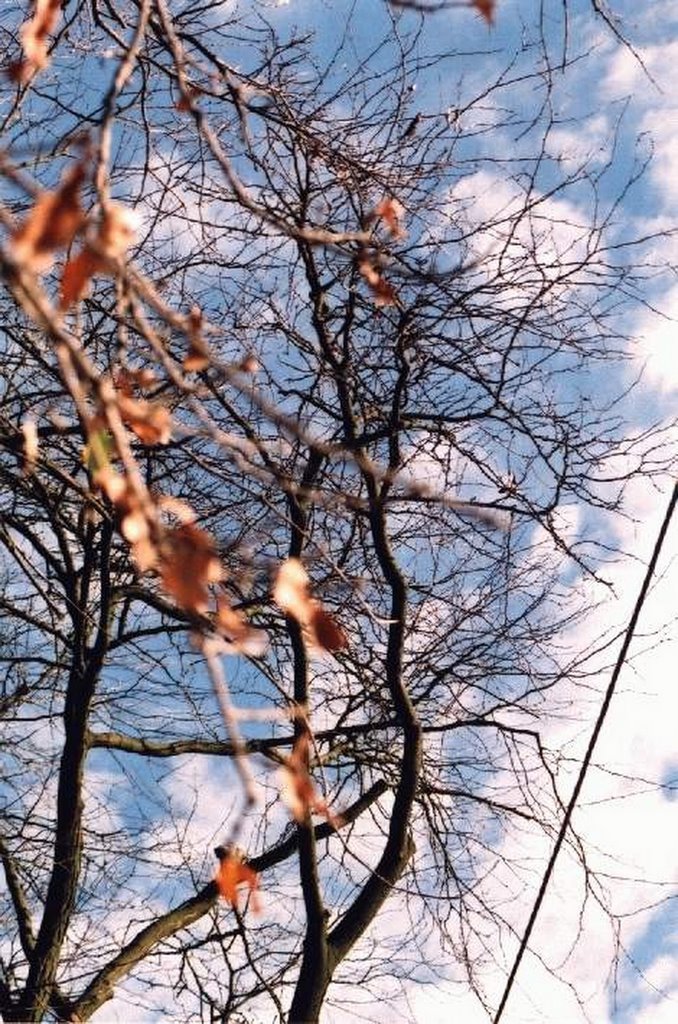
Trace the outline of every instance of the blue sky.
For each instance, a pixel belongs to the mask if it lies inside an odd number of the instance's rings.
[[[510,210],[523,161],[541,135],[545,102],[555,115],[535,188],[544,193],[576,167],[596,178],[603,208],[613,211],[606,235],[614,245],[637,235],[657,236],[637,251],[648,266],[641,296],[649,305],[619,308],[619,332],[640,337],[623,377],[597,379],[599,401],[645,367],[645,381],[626,405],[626,415],[641,429],[674,416],[678,385],[675,320],[678,316],[678,282],[670,265],[678,262],[678,174],[678,12],[666,0],[652,4],[614,3],[637,52],[635,56],[592,17],[590,0],[544,0],[543,50],[522,43],[539,41],[535,26],[536,0],[498,0],[496,24],[492,30],[466,8],[440,12],[422,22],[419,51],[446,55],[444,60],[410,82],[409,111],[442,124],[461,108],[460,128],[469,138],[458,150],[470,185],[457,184],[453,197],[477,224],[499,208]],[[676,776],[676,723],[678,719],[675,633],[678,549],[675,527],[641,626],[642,633],[619,689],[576,820],[579,831],[590,840],[590,863],[600,871],[607,899],[622,921],[619,937],[593,899],[581,908],[582,877],[579,863],[565,851],[504,1019],[507,1024],[584,1024],[671,1024],[678,1018],[677,873],[678,805],[674,789],[664,789]],[[90,759],[92,801],[112,829],[142,827],[167,853],[167,866],[178,866],[169,890],[166,876],[149,875],[160,905],[175,892],[179,899],[194,882],[179,849],[208,851],[230,811],[233,772],[223,761],[134,763],[128,780],[135,799],[121,786],[117,759],[97,751]],[[569,641],[582,647],[625,621],[668,496],[669,479],[633,485],[625,503],[629,518],[615,524],[613,542],[630,556],[606,568],[616,593],[595,619],[579,624]],[[268,8],[268,16],[282,31],[315,28],[319,60],[329,62],[338,38],[346,36],[352,61],[379,70],[387,54],[373,49],[394,16],[383,0],[294,0]],[[443,982],[422,986],[418,970],[387,1005],[365,1007],[366,1019],[477,1023],[488,1019],[455,973],[455,964],[442,962]],[[577,249],[577,224],[590,222],[592,193],[587,176],[579,172],[568,189],[543,207],[560,221],[560,229],[542,242],[546,250]],[[172,705],[162,695],[181,679],[180,667],[149,642],[107,676],[110,685],[128,687],[142,656],[149,658],[143,686],[152,686],[161,725]],[[503,943],[483,983],[495,999],[530,907],[525,897],[507,903]],[[584,747],[588,728],[574,717],[554,724],[549,740],[575,757]],[[411,926],[396,897],[374,931],[384,939]],[[573,534],[593,530],[603,539],[610,522],[582,516],[570,505],[561,511]],[[205,682],[194,687],[195,701],[212,727],[211,693]],[[535,857],[534,883],[547,847],[526,841],[525,849],[500,852]],[[614,207],[620,188],[651,153],[654,157],[643,176]],[[126,1019],[129,1005],[123,996],[99,1014],[100,1020]],[[356,1017],[354,1005],[328,1010],[327,1024],[347,1024]],[[198,858],[190,863],[198,882],[210,875],[212,861]],[[394,19],[392,31],[416,27],[418,16],[406,12]],[[248,686],[255,675],[233,662],[232,677]],[[507,68],[505,86],[479,99],[500,71]],[[147,891],[148,878],[130,878],[128,892]],[[328,73],[343,82],[348,69],[340,59]],[[542,72],[544,52],[552,68],[548,90]],[[510,882],[497,870],[495,894]],[[572,582],[576,571],[564,564],[562,581]],[[501,116],[504,108],[519,112],[508,123]],[[132,723],[136,707],[132,693],[127,716]],[[158,166],[164,159],[163,142],[157,141]],[[677,446],[676,434],[666,434],[666,446]],[[555,556],[543,538],[543,557]],[[416,211],[409,211],[412,232],[416,231]],[[280,814],[270,834],[285,824]],[[473,477],[468,488],[487,486]],[[560,71],[564,54],[573,64]],[[599,598],[593,582],[587,594]],[[149,1021],[162,1012],[148,1009]]]
[[[667,5],[616,4],[638,56],[619,44],[602,24],[592,20],[589,0],[569,4],[566,38],[562,3],[544,3],[543,33],[552,71],[549,91],[535,70],[536,49],[529,47],[517,56],[522,39],[535,39],[534,2],[500,2],[493,30],[464,8],[429,16],[423,24],[419,49],[448,54],[450,59],[410,83],[410,113],[442,121],[450,110],[475,101],[462,126],[470,136],[460,151],[474,177],[469,192],[469,215],[477,219],[513,202],[512,180],[542,129],[541,106],[547,100],[555,115],[537,185],[544,193],[576,166],[595,176],[602,200],[611,209],[623,184],[652,151],[655,156],[646,173],[616,207],[607,232],[611,243],[675,228],[678,197],[673,157],[678,155],[678,13],[667,13]],[[662,644],[637,642],[632,664],[625,672],[595,760],[607,770],[592,770],[576,817],[577,827],[591,842],[590,860],[603,873],[605,894],[622,921],[620,944],[604,913],[590,899],[581,911],[582,875],[578,863],[565,850],[504,1018],[505,1024],[584,1024],[670,1024],[678,1015],[678,953],[675,942],[677,919],[675,895],[678,803],[659,786],[675,771],[676,678],[675,641],[676,531],[649,602],[641,631],[661,630]],[[625,409],[639,429],[672,416],[678,385],[673,323],[645,307],[620,310],[620,332],[641,336],[626,371],[629,380],[645,365],[645,381]],[[377,71],[385,54],[372,52],[388,23],[389,9],[379,0],[351,4],[292,0],[267,11],[280,30],[316,28],[319,59],[328,61],[339,38],[346,34],[355,62],[370,60]],[[580,627],[571,642],[583,645],[625,621],[658,520],[664,509],[669,481],[659,487],[635,484],[625,507],[631,518],[616,525],[615,543],[636,557],[607,568],[617,595],[594,620]],[[152,768],[160,805],[170,794],[187,843],[198,850],[223,810],[224,764]],[[372,1004],[363,1009],[368,1020],[462,1021],[467,1024],[488,1020],[477,1001],[455,977],[454,963],[441,964],[447,980],[431,987],[421,984],[420,972],[381,1008]],[[678,242],[666,236],[638,251],[650,265],[642,297],[669,317],[678,314],[678,288],[667,264],[678,259]],[[482,980],[495,998],[516,946],[510,930],[520,931],[530,909],[528,894],[506,909],[507,929],[495,971]],[[582,175],[548,209],[572,223],[589,221],[591,190]],[[550,739],[574,756],[582,751],[588,728],[567,723],[555,728]],[[396,898],[374,931],[384,939],[409,925]],[[344,1013],[336,1004],[327,1014],[328,1024],[346,1024],[355,1018],[355,990]],[[478,98],[501,70],[511,66],[506,86],[479,102]],[[570,507],[574,530],[595,530],[603,536],[609,522],[581,521]],[[494,127],[503,106],[520,112],[512,123]],[[619,387],[620,377],[597,382],[601,397]],[[174,826],[164,825],[158,810],[158,835],[170,841]],[[574,245],[571,229],[565,228],[553,245]],[[340,82],[348,71],[340,61],[330,69]],[[399,26],[411,29],[417,17],[404,12]],[[548,852],[545,845],[520,851],[540,858]],[[121,803],[116,810],[123,822],[134,811]],[[560,72],[564,52],[573,64]],[[506,157],[498,165],[494,159],[499,148]],[[673,634],[664,627],[674,618]]]
[[[667,1024],[678,1019],[678,925],[677,870],[678,808],[673,791],[661,788],[675,778],[677,705],[676,642],[677,543],[675,526],[640,626],[645,637],[660,629],[661,643],[636,641],[595,760],[611,771],[593,770],[583,793],[577,824],[592,843],[591,861],[606,873],[605,888],[622,921],[616,969],[611,969],[617,937],[596,907],[587,904],[577,945],[581,873],[565,852],[528,954],[503,1020],[508,1024],[554,1021],[564,1024]],[[613,241],[678,228],[678,8],[668,3],[643,4],[616,2],[612,6],[637,54],[622,46],[601,23],[592,20],[589,0],[568,4],[567,56],[580,58],[562,74],[555,72],[550,100],[557,117],[547,145],[554,161],[544,169],[543,187],[574,162],[586,161],[596,175],[615,146],[615,159],[599,182],[603,198],[611,202],[627,176],[652,154],[647,171],[617,207],[608,233]],[[411,96],[411,110],[433,118],[483,87],[515,52],[524,31],[534,32],[535,2],[500,0],[493,31],[461,9],[429,16],[423,31],[421,47],[465,49],[474,54],[450,60],[449,77],[439,71],[418,80]],[[627,371],[630,379],[643,365],[646,377],[625,410],[639,428],[675,416],[678,381],[677,318],[678,288],[671,265],[678,259],[678,242],[669,235],[637,251],[649,266],[641,297],[656,309],[623,309],[623,331],[640,336]],[[634,556],[645,559],[671,489],[669,478],[661,484],[634,487],[626,509],[637,520],[618,526],[617,542]],[[407,996],[412,1019],[433,1022],[457,1018],[467,1024],[488,1019],[459,987],[413,985]],[[347,5],[292,2],[279,9],[280,24],[307,25],[317,18],[321,52],[327,52],[343,25]],[[618,595],[589,627],[593,636],[612,622],[623,622],[640,581],[640,564],[632,560],[609,570]],[[369,52],[372,35],[380,35],[379,3],[352,7],[350,30],[357,52]],[[543,4],[546,49],[555,68],[562,59],[564,42],[563,3]],[[506,88],[505,99],[523,106],[525,122],[544,95],[539,83],[532,80]],[[468,145],[468,159],[496,152],[497,135],[480,133]],[[509,154],[519,154],[529,139],[519,125],[503,132]],[[567,194],[586,218],[586,185]],[[566,982],[556,982],[545,964],[558,967]],[[524,903],[514,921],[518,930],[530,907]],[[677,438],[670,430],[664,442],[675,450]],[[512,943],[506,942],[505,957],[510,964]],[[584,732],[570,743],[580,750]],[[517,67],[529,65],[529,54],[519,60]],[[390,1011],[369,1019],[390,1020]],[[568,982],[582,994],[579,1003]]]

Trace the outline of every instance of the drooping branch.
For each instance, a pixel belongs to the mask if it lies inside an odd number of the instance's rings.
[[[73,1001],[72,1010],[79,1020],[86,1020],[101,1006],[113,996],[114,986],[123,978],[161,942],[193,924],[210,911],[217,904],[218,894],[216,884],[211,881],[194,896],[157,918],[135,936],[95,977],[80,996]],[[292,856],[299,848],[299,831],[284,841],[249,861],[249,865],[259,873],[263,873]],[[368,808],[374,804],[388,789],[386,783],[378,780],[364,794],[342,813],[342,824],[351,824]],[[314,839],[319,840],[328,838],[337,831],[336,825],[324,822],[314,827]]]

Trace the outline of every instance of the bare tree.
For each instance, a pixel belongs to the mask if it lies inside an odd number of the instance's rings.
[[[588,512],[612,522],[629,478],[664,469],[658,427],[629,437],[618,368],[626,355],[619,310],[639,287],[639,248],[615,224],[619,190],[610,198],[613,161],[561,171],[550,154],[554,91],[575,53],[551,70],[538,33],[505,59],[433,48],[426,21],[377,3],[368,29],[350,13],[334,50],[284,25],[264,7],[94,3],[38,6],[5,28],[17,56],[4,85],[2,505],[4,774],[0,847],[6,882],[0,1009],[4,1020],[88,1019],[120,993],[195,1019],[313,1021],[348,983],[368,1000],[453,962],[485,1003],[481,976],[507,926],[501,897],[485,881],[500,858],[522,886],[527,860],[510,861],[511,835],[552,837],[561,819],[560,754],[546,742],[551,723],[571,714],[573,686],[585,694],[609,642],[583,649],[568,639],[591,605],[577,598],[578,581],[602,578],[613,544],[587,526]],[[433,82],[455,78],[454,95],[437,96]],[[290,570],[292,598],[281,595],[280,565]],[[258,875],[265,905],[253,912]]]

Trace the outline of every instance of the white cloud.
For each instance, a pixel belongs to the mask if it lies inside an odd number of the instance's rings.
[[[639,49],[640,60],[626,48],[620,48],[610,61],[602,86],[602,94],[608,100],[633,96],[632,115],[638,118],[638,131],[649,136],[652,140],[653,156],[650,172],[658,203],[673,208],[678,197],[678,178],[676,171],[678,156],[678,100],[676,96],[676,68],[678,64],[678,40],[668,40],[659,45]]]
[[[563,127],[552,130],[548,137],[549,152],[568,170],[576,171],[584,164],[597,164],[605,160],[608,155],[610,142],[609,135],[609,118],[604,114],[599,113],[594,116],[586,119],[569,128]]]
[[[646,383],[662,394],[670,394],[678,390],[678,286],[675,286],[661,302],[662,317],[648,310],[638,322],[636,330],[640,340],[636,358],[646,366]]]
[[[581,261],[584,257],[590,225],[584,212],[567,199],[549,196],[534,190],[528,194],[513,181],[502,174],[481,170],[460,180],[453,188],[451,198],[455,214],[466,219],[471,227],[480,230],[475,243],[478,253],[485,258],[502,253],[504,260],[513,255],[518,259],[533,258],[545,275],[556,274],[565,263]]]

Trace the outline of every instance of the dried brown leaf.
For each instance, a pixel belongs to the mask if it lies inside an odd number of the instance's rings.
[[[97,470],[94,474],[94,482],[103,492],[110,501],[115,505],[119,504],[124,498],[127,491],[127,483],[124,477],[109,465],[105,465]]]
[[[32,417],[28,417],[21,423],[21,428],[23,435],[23,456],[24,460],[23,469],[23,474],[27,476],[31,475],[34,471],[38,455],[39,441],[36,421]]]
[[[230,851],[220,858],[220,864],[215,876],[215,881],[220,895],[231,904],[234,909],[238,908],[239,887],[244,885],[248,888],[252,910],[257,913],[261,910],[258,897],[259,877],[256,871],[248,865],[237,851]]]
[[[188,333],[189,341],[189,350],[183,361],[183,367],[186,372],[200,372],[208,368],[210,364],[210,355],[208,346],[202,334],[203,319],[201,310],[197,307],[193,307],[189,314],[189,329]]]
[[[261,656],[267,648],[267,640],[263,631],[252,627],[243,613],[233,608],[224,597],[220,596],[217,601],[216,627],[220,635],[227,641],[229,653],[241,653],[253,657]]]
[[[179,112],[186,113],[191,111],[194,103],[200,96],[204,94],[204,90],[200,87],[195,85],[188,85],[177,100],[175,104],[175,109]]]
[[[383,220],[389,232],[394,239],[402,239],[406,237],[407,233],[403,227],[402,222],[405,213],[405,209],[399,201],[391,197],[386,197],[374,208],[374,217]]]
[[[471,0],[471,4],[478,12],[481,16],[489,25],[493,24],[496,4],[496,0]]]
[[[138,225],[138,218],[136,212],[118,203],[110,202],[104,207],[98,233],[95,240],[98,248],[104,256],[111,260],[116,261],[122,259],[134,241]]]
[[[163,587],[174,599],[179,607],[191,613],[203,614],[207,612],[209,601],[208,585],[221,580],[224,573],[211,536],[192,523],[184,523],[178,527],[166,531],[160,546],[159,559],[159,571]]]
[[[85,223],[85,216],[80,203],[80,190],[85,177],[85,170],[82,163],[78,163],[66,174],[60,187],[55,192],[47,191],[39,196],[25,220],[13,233],[11,239],[11,250],[15,260],[35,273],[43,273],[51,269],[57,251],[68,246]]]
[[[23,83],[27,82],[37,72],[45,68],[49,64],[48,45],[48,36],[54,32],[60,16],[62,4],[60,0],[36,0],[32,18],[24,23],[19,31],[24,55],[23,59],[10,67],[10,76],[13,80]]]
[[[116,262],[123,258],[127,250],[134,241],[137,224],[137,216],[133,211],[119,204],[109,202],[104,209],[96,234],[90,235],[90,240],[77,255],[67,262],[63,270],[60,288],[60,309],[65,310],[75,303],[86,297],[89,291],[92,278],[97,274],[104,273],[110,269],[107,260]]]
[[[310,634],[315,645],[323,650],[334,653],[339,650],[345,649],[348,645],[347,635],[331,614],[327,612],[320,603],[316,602],[312,610],[310,620],[308,624]]]
[[[103,492],[113,504],[119,516],[121,533],[130,545],[132,557],[140,572],[145,572],[155,567],[159,557],[156,543],[154,537],[157,531],[157,525],[154,515],[154,509],[145,508],[135,488],[131,486],[127,478],[108,465],[104,465],[93,474],[94,482]],[[90,434],[90,446],[93,441]]]
[[[367,256],[363,256],[358,263],[358,270],[361,275],[368,285],[373,294],[377,307],[397,305],[397,298],[394,290],[377,269],[371,260]]]
[[[248,354],[238,363],[236,368],[241,372],[246,374],[253,375],[257,373],[261,367],[259,362],[254,354]]]
[[[141,399],[132,398],[122,393],[118,400],[119,411],[123,421],[143,443],[147,445],[166,444],[170,441],[172,432],[172,419],[170,411],[162,404]]]
[[[311,596],[308,576],[304,567],[300,560],[292,557],[283,562],[279,568],[273,590],[273,599],[282,611],[296,620],[302,627],[309,642],[321,651],[334,652],[347,646],[347,637],[330,613],[325,610],[320,601]]]
[[[297,822],[304,822],[307,816],[314,813],[322,816],[337,828],[341,825],[341,818],[332,814],[326,801],[318,795],[309,773],[310,751],[310,735],[306,730],[296,740],[292,752],[278,773],[281,798]]]
[[[273,600],[284,613],[290,615],[302,624],[307,624],[312,608],[312,601],[309,591],[309,579],[301,561],[297,558],[292,557],[285,560],[279,568],[273,590]]]
[[[86,246],[74,257],[67,261],[63,269],[60,287],[60,309],[65,310],[88,296],[92,277],[104,268],[102,260]]]

